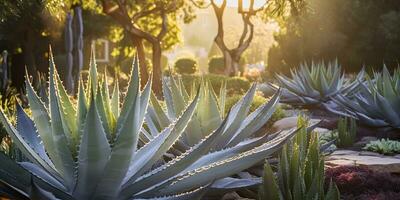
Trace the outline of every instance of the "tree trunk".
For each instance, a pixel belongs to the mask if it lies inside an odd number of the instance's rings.
[[[143,43],[143,40],[138,38],[134,36],[131,36],[133,43],[136,48],[139,61],[140,75],[141,86],[142,90],[143,88],[146,84],[149,78],[147,64],[146,60],[145,51]]]
[[[163,98],[162,93],[162,78],[161,59],[162,51],[160,42],[157,42],[152,44],[152,54],[153,74],[153,84],[152,86],[153,90],[157,96],[157,97],[162,98]]]
[[[225,72],[224,70],[225,75],[229,76],[232,72],[232,58],[229,52],[230,51],[225,51],[223,52],[224,58],[224,64]]]
[[[240,67],[239,60],[240,62],[240,57],[238,58],[233,58],[232,61],[232,74],[230,75],[237,76],[238,76],[240,71]]]

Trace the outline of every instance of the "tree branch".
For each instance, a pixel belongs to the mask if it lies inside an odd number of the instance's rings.
[[[223,19],[224,10],[225,10],[227,2],[226,0],[223,0],[223,2],[221,6],[219,7],[215,4],[214,0],[211,0],[211,4],[213,8],[216,15],[218,26],[218,31],[216,36],[214,40],[215,42],[222,51],[227,51],[229,50],[225,44],[224,39],[223,41],[224,36]]]
[[[196,0],[190,0],[194,6],[201,9],[205,9],[209,7],[211,4],[211,2],[207,4],[204,3],[204,1],[197,2]],[[206,5],[203,5],[204,4]]]
[[[161,11],[162,22],[161,29],[158,35],[157,34],[157,38],[160,42],[166,34],[168,29],[168,17],[165,12],[166,11]]]
[[[159,9],[161,8],[156,7],[152,8],[152,9],[139,12],[134,15],[133,14],[132,21],[134,21],[134,22],[141,18],[146,16],[157,12],[161,10]]]

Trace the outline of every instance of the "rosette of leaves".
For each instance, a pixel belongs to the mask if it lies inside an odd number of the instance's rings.
[[[274,113],[279,103],[279,91],[268,101],[259,106],[255,111],[250,113],[250,109],[256,90],[255,84],[250,88],[244,96],[233,105],[229,112],[224,111],[225,107],[226,89],[225,85],[222,86],[218,96],[214,91],[212,86],[204,79],[200,84],[199,104],[181,137],[171,153],[178,155],[197,143],[214,131],[221,129],[221,134],[215,139],[215,143],[209,149],[210,152],[233,148],[238,148],[244,145],[248,148],[253,148],[268,140],[267,130],[262,129]],[[150,140],[179,116],[189,104],[195,93],[195,88],[190,91],[186,91],[182,81],[178,78],[172,78],[163,84],[164,101],[157,100],[153,94],[151,97],[151,105],[146,116],[146,123],[148,132],[146,140]],[[247,178],[227,178],[217,181],[210,187],[220,189],[229,189],[247,187],[254,185],[259,184],[261,180],[256,174],[249,174],[249,172],[241,172],[242,175],[247,173]],[[224,117],[226,122],[224,124]]]
[[[368,126],[386,129],[400,129],[400,72],[398,68],[391,76],[385,65],[382,72],[373,72],[373,78],[368,76],[366,81],[360,84],[360,90],[355,94],[353,98],[350,98],[343,95],[338,95],[333,98],[334,102],[340,106],[339,109],[329,109],[335,113],[344,116],[349,116],[359,120],[360,123]]]
[[[400,153],[400,142],[398,141],[386,139],[382,139],[380,140],[372,141],[367,144],[366,145],[363,149],[370,151],[388,155],[391,155]]]
[[[180,114],[156,135],[149,140],[145,140],[143,123],[151,93],[151,80],[141,92],[137,59],[133,64],[131,77],[122,106],[117,82],[111,95],[108,90],[107,76],[102,77],[98,76],[94,57],[92,53],[88,83],[85,88],[80,82],[77,101],[71,100],[61,82],[53,62],[53,57],[50,50],[49,104],[43,103],[34,90],[28,78],[27,93],[32,116],[28,116],[23,110],[19,108],[19,115],[23,116],[18,122],[18,128],[14,127],[1,109],[0,120],[15,144],[29,161],[25,162],[15,162],[0,152],[0,185],[2,194],[7,194],[10,198],[25,199],[162,199],[198,199],[213,182],[241,171],[257,163],[277,150],[297,131],[288,131],[263,140],[259,138],[222,150],[210,150],[217,142],[216,138],[223,137],[224,130],[232,121],[231,117],[225,118],[220,128],[216,129],[179,156],[167,162],[163,160],[163,156],[184,133],[200,101],[200,93],[196,93]],[[258,146],[252,145],[259,140]]]
[[[328,102],[333,97],[339,94],[346,96],[351,94],[358,90],[359,80],[362,80],[364,76],[364,69],[357,76],[356,80],[345,79],[337,60],[334,62],[329,62],[327,65],[323,62],[316,64],[313,61],[310,66],[303,64],[297,69],[291,71],[291,78],[284,75],[277,75],[276,78],[283,89],[281,102],[282,102],[297,106],[318,106]]]

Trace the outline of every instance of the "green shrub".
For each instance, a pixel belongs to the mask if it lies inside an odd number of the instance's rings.
[[[266,124],[266,127],[272,127],[273,124],[277,121],[285,117],[285,114],[283,110],[280,105],[278,106],[277,106],[275,111],[271,117]],[[251,104],[250,108],[250,112],[256,111],[255,110],[269,100],[259,95],[255,95]],[[237,95],[233,95],[227,98],[225,104],[225,115],[229,111],[232,106],[242,98],[242,95],[241,95],[235,94]]]
[[[372,141],[365,146],[364,149],[370,151],[388,155],[395,154],[399,154],[400,152],[400,142],[398,141],[391,140],[387,139],[382,139],[380,140]]]
[[[180,74],[194,74],[197,70],[197,61],[192,58],[180,58],[182,59],[178,59],[175,63],[175,65],[174,67],[176,72]]]
[[[234,94],[243,94],[250,88],[251,84],[252,83],[245,78],[241,77],[230,77],[222,75],[210,74],[205,75],[201,76],[197,75],[183,74],[181,77],[184,84],[187,90],[191,90],[190,89],[194,83],[198,84],[202,78],[208,80],[211,84],[213,87],[214,91],[219,91],[221,86],[223,82],[227,82],[227,92],[229,95]]]
[[[224,64],[224,58],[222,57],[214,57],[209,60],[209,73],[218,74],[224,74],[225,67]]]

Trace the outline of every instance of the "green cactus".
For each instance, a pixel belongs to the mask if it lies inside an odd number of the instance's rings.
[[[346,118],[341,118],[338,120],[337,131],[338,137],[336,142],[337,146],[343,148],[347,147],[351,147],[354,143],[356,138],[357,130],[357,126],[356,121],[354,118],[350,118],[344,117]]]

